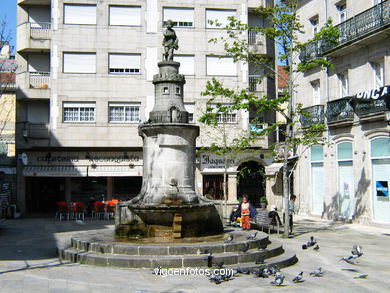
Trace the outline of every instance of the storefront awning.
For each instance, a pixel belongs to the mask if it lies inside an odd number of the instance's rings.
[[[112,166],[106,166],[102,166],[88,167],[88,176],[95,177],[105,176],[110,177],[131,176],[142,176],[142,166],[138,165],[134,165]]]
[[[23,168],[23,176],[30,177],[66,177],[83,177],[87,176],[87,166],[27,166]]]
[[[283,163],[274,163],[268,166],[265,166],[265,174],[270,176],[274,176],[275,174],[279,172],[279,170],[283,167]]]

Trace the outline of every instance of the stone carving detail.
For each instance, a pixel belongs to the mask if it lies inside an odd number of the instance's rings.
[[[180,74],[177,74],[174,73],[170,74],[158,74],[154,75],[153,81],[154,83],[156,82],[173,81],[178,81],[182,82],[186,80],[185,79],[184,75]]]

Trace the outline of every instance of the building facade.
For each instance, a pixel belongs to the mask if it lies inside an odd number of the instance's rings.
[[[254,8],[260,5],[272,5],[272,1],[235,1],[231,0],[197,1],[175,0],[169,1],[147,0],[143,1],[121,0],[98,1],[82,0],[18,0],[17,60],[19,65],[17,77],[17,131],[16,135],[18,162],[17,202],[23,213],[51,211],[59,200],[73,201],[78,200],[85,201],[92,195],[98,200],[115,198],[128,199],[138,194],[141,186],[143,172],[142,140],[138,133],[138,123],[147,120],[154,103],[153,75],[157,73],[157,63],[163,59],[162,34],[166,20],[173,19],[180,49],[175,52],[175,61],[181,62],[180,73],[185,75],[184,102],[192,122],[196,124],[204,108],[207,97],[201,96],[207,81],[214,77],[222,80],[225,86],[248,88],[260,95],[275,96],[274,80],[267,78],[254,86],[249,80],[258,78],[261,70],[242,63],[234,63],[232,58],[225,56],[223,43],[208,43],[209,39],[225,36],[227,32],[208,20],[216,20],[225,25],[229,16],[233,16],[250,25],[265,26],[267,21],[254,12]],[[237,197],[243,192],[252,192],[255,200],[258,194],[266,194],[265,187],[259,187],[248,180],[247,184],[237,184],[237,173],[242,164],[251,164],[256,169],[263,169],[272,163],[269,147],[275,138],[267,137],[254,146],[259,152],[248,154],[244,157],[231,159],[228,172],[228,203],[237,205]],[[220,168],[221,158],[213,154],[201,154],[197,160],[196,179],[196,190],[201,194],[209,193],[217,200],[224,200],[221,196],[224,168]],[[219,119],[226,128],[231,138],[249,129],[251,113],[240,111]],[[249,45],[259,54],[272,57],[274,53],[273,44],[261,36],[252,34],[248,38]],[[200,137],[197,141],[197,147],[206,146],[219,139],[219,133],[202,126]],[[274,113],[265,113],[264,121],[275,122]]]
[[[305,42],[314,36],[329,17],[339,32],[337,45],[325,41],[309,43],[301,53],[300,60],[310,60],[317,57],[326,57],[334,65],[334,69],[313,68],[298,77],[298,86],[295,99],[313,116],[309,118],[301,117],[301,126],[305,127],[314,122],[324,122],[327,126],[324,144],[314,145],[308,148],[298,150],[300,158],[295,174],[295,192],[298,197],[300,211],[329,218],[382,223],[390,223],[390,203],[388,190],[390,182],[390,134],[389,117],[390,105],[389,101],[390,89],[390,40],[388,36],[390,29],[390,1],[354,1],[308,0],[299,2],[299,15],[306,33],[301,35],[301,41]]]

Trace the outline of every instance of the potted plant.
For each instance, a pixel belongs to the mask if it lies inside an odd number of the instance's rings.
[[[265,197],[261,197],[260,200],[260,207],[264,209],[267,207],[268,202],[266,197],[264,196]]]

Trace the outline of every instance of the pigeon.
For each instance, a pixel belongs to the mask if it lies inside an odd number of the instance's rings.
[[[263,274],[264,278],[268,278],[271,274],[270,270],[268,268],[264,268],[263,270]]]
[[[355,264],[357,263],[353,261],[354,256],[347,256],[349,257],[344,257],[338,260],[340,261],[342,260],[350,264],[356,265]]]
[[[309,241],[307,243],[307,247],[309,247],[313,246],[317,243],[314,238],[315,237],[311,236]]]
[[[202,251],[201,254],[212,254],[212,252],[206,249],[207,250]]]
[[[306,250],[307,249],[307,245],[305,244],[302,245],[302,250]]]
[[[257,232],[253,233],[247,237],[248,240],[253,239],[255,239],[257,235]]]
[[[356,243],[353,247],[351,252],[354,257],[359,257],[363,255],[362,248],[361,246],[357,246]]]
[[[276,286],[281,286],[283,283],[285,277],[282,273],[278,272],[277,272],[275,276],[275,280],[272,282],[270,283]]]
[[[345,268],[341,269],[341,270],[353,272],[359,272],[359,270],[355,269],[346,269]]]
[[[223,280],[221,275],[216,275],[212,274],[209,279],[210,281],[215,283],[216,284],[220,284]]]
[[[224,264],[224,261],[220,261],[222,262],[213,262],[213,263],[215,267],[216,268],[221,269],[219,268],[223,268]]]
[[[268,278],[268,275],[266,274],[264,274],[264,270],[262,269],[256,269],[253,273],[256,277],[263,278]]]
[[[245,243],[245,245],[241,250],[241,252],[247,252],[249,249],[249,244],[247,243]]]
[[[323,274],[323,272],[321,267],[318,268],[318,269],[310,273],[310,276],[319,277],[321,277]]]
[[[367,278],[368,275],[366,274],[362,274],[364,275],[360,275],[358,276],[352,278],[354,279],[363,279]]]
[[[260,256],[255,262],[255,264],[264,264],[265,258],[264,256]]]
[[[248,269],[238,267],[237,270],[236,268],[237,273],[242,274],[248,274],[246,275],[250,274],[250,270]]]
[[[276,265],[272,266],[269,268],[269,270],[271,274],[272,275],[276,275],[279,271],[280,273],[280,270],[278,266]]]
[[[234,235],[229,235],[229,236],[224,242],[224,243],[228,243],[232,242],[234,237],[232,236]]]
[[[319,251],[320,248],[318,244],[313,248],[313,250],[318,251]]]
[[[76,220],[75,222],[80,225],[85,225],[85,222],[82,220]]]
[[[296,283],[300,283],[303,282],[302,278],[303,274],[302,270],[298,275],[293,278],[292,282]]]

